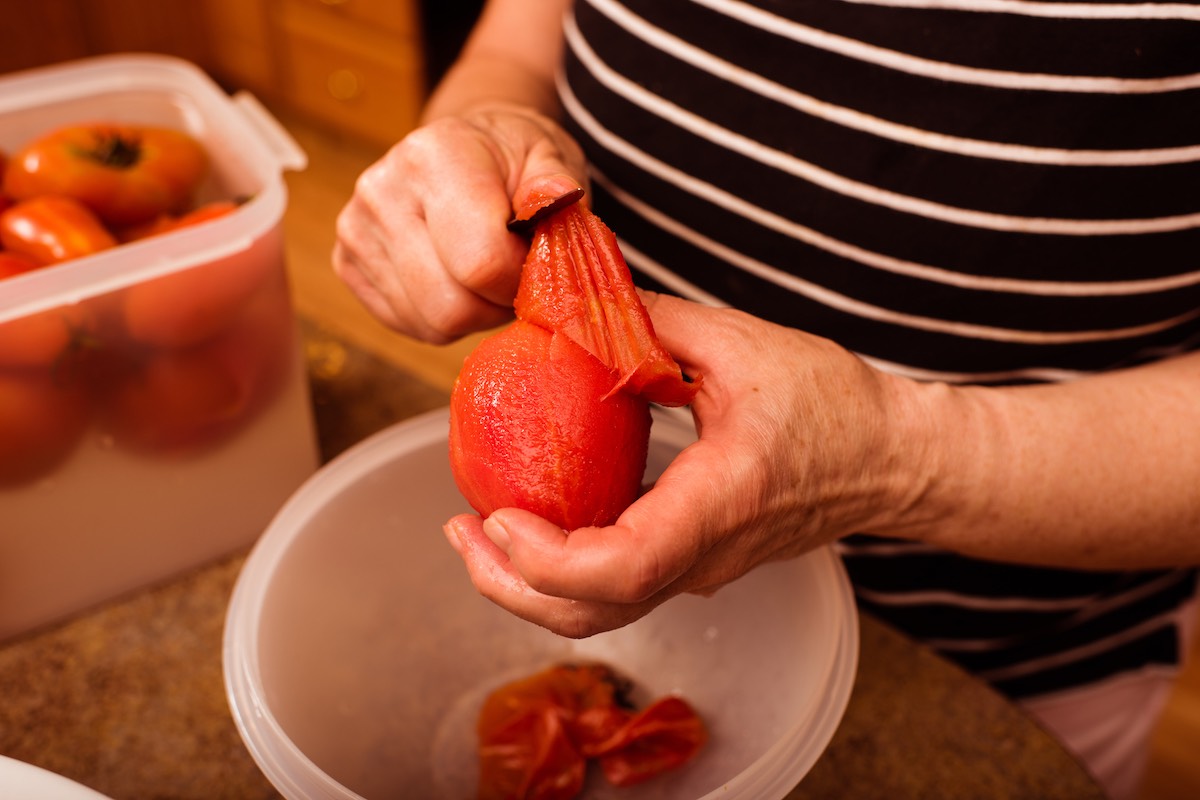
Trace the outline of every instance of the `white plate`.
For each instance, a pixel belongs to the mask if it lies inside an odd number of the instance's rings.
[[[5,756],[0,756],[0,798],[39,800],[111,800],[105,796],[89,788],[42,768]]]

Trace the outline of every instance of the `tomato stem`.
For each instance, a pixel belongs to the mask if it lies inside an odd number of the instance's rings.
[[[128,169],[137,164],[141,157],[141,143],[139,138],[135,136],[124,136],[118,133],[106,132],[95,132],[95,145],[90,149],[81,151],[80,155],[97,162],[104,166],[116,169]]]

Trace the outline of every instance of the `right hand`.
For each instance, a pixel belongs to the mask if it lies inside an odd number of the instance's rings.
[[[508,320],[529,241],[507,230],[514,195],[541,181],[571,182],[586,187],[582,150],[553,120],[521,106],[499,105],[476,110],[460,117],[442,117],[412,132],[360,176],[351,198],[338,217],[333,262],[335,272],[380,321],[401,333],[436,344],[445,344],[469,333],[497,326]]]

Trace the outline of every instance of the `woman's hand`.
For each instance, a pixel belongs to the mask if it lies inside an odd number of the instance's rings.
[[[333,269],[374,315],[390,327],[418,339],[443,344],[475,331],[493,327],[512,317],[511,307],[528,242],[505,228],[512,215],[512,197],[532,184],[543,183],[584,186],[584,160],[578,147],[554,121],[522,106],[492,105],[463,115],[439,118],[408,135],[359,178],[353,196],[338,217]]]
[[[692,407],[700,437],[672,462],[654,486],[609,527],[566,532],[532,514],[515,509],[499,509],[485,521],[473,515],[456,516],[445,528],[480,592],[517,615],[567,636],[580,637],[625,625],[680,592],[710,593],[764,562],[788,558],[878,522],[876,510],[901,502],[888,411],[898,396],[900,381],[868,368],[862,361],[834,344],[730,310],[711,309],[666,296],[646,296],[659,338],[689,372],[702,372],[705,380]]]
[[[679,592],[709,593],[767,561],[792,557],[851,533],[866,532],[914,540],[978,558],[1077,569],[1138,569],[1200,564],[1200,404],[1200,352],[1059,384],[1004,387],[958,386],[917,382],[878,371],[833,343],[734,311],[707,308],[670,297],[648,296],[647,302],[658,337],[688,371],[704,373],[703,385],[692,407],[700,439],[677,456],[657,482],[610,527],[565,532],[535,516],[515,509],[499,509],[486,520],[465,514],[449,521],[445,529],[480,592],[517,615],[567,636],[582,637],[628,624]]]

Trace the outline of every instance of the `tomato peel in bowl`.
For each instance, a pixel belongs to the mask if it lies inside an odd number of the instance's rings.
[[[683,406],[693,400],[701,381],[689,379],[659,341],[612,232],[585,206],[575,201],[544,216],[535,213],[546,205],[537,193],[523,193],[538,209],[516,207],[516,216],[537,219],[514,304],[517,321],[482,341],[466,359],[452,391],[450,406],[450,462],[458,488],[475,510],[485,516],[502,507],[518,507],[535,513],[567,530],[612,524],[640,493],[650,431],[649,402]]]
[[[583,791],[588,759],[597,759],[607,781],[616,786],[632,786],[684,765],[697,755],[708,739],[707,729],[693,707],[680,697],[666,696],[637,711],[629,700],[630,683],[605,664],[559,664],[504,685],[487,696],[477,722],[480,765],[478,800],[572,800]]]

